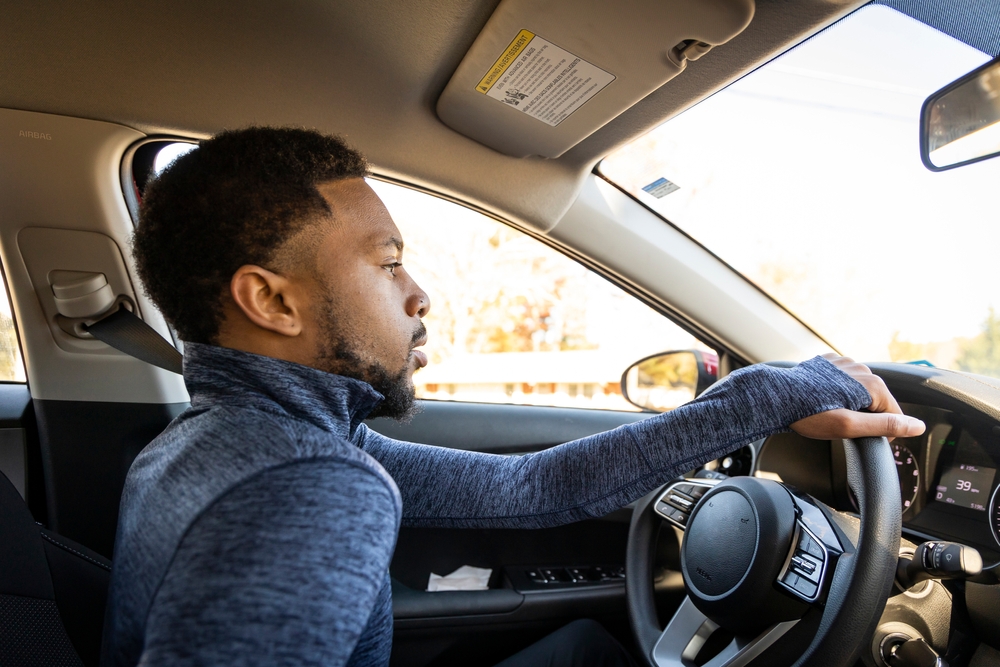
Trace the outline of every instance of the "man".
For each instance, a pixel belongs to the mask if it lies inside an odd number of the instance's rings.
[[[421,351],[429,299],[402,267],[403,241],[386,209],[365,182],[366,161],[337,139],[304,130],[255,128],[221,134],[178,160],[147,188],[134,245],[138,271],[147,291],[186,343],[184,374],[193,405],[141,453],[130,470],[122,499],[104,651],[106,665],[268,664],[385,666],[391,649],[392,615],[388,569],[399,525],[495,528],[539,528],[599,516],[625,505],[679,474],[749,441],[788,427],[815,438],[917,434],[924,426],[902,414],[880,380],[846,358],[814,359],[791,369],[754,367],[735,373],[703,397],[670,413],[527,456],[505,457],[398,442],[369,430],[361,420],[376,415],[404,418],[414,407],[412,373],[428,361]],[[507,662],[524,665],[553,658],[592,660],[591,664],[628,664],[623,650],[591,626],[576,624]]]

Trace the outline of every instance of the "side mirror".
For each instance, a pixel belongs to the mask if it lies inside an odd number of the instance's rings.
[[[922,108],[920,130],[921,157],[925,166],[932,171],[940,171],[983,160],[1000,154],[1000,57],[964,76],[928,97]]]
[[[631,365],[622,375],[621,386],[623,395],[629,402],[646,411],[662,412],[671,410],[697,397],[716,381],[718,374],[718,357],[713,353],[694,350],[665,352],[647,357]]]

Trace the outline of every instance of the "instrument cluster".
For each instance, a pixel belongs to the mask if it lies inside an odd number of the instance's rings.
[[[916,542],[933,539],[963,543],[978,549],[988,564],[1000,561],[1000,425],[976,413],[961,413],[924,405],[901,403],[902,411],[924,421],[927,426],[925,433],[915,438],[897,438],[890,444],[896,467],[904,533]],[[755,445],[754,475],[782,481],[840,510],[857,512],[857,504],[848,484],[845,456],[842,441],[821,441],[809,440],[789,432],[774,435]]]
[[[994,425],[952,412],[924,406],[903,404],[902,408],[906,414],[922,419],[928,425],[924,435],[913,438],[898,438],[891,443],[899,484],[904,528],[920,535],[970,544],[1000,559],[1000,481],[997,474],[1000,467],[1000,432]]]

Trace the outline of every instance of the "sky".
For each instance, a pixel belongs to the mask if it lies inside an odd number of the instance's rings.
[[[990,59],[986,55],[893,10],[880,6],[865,8],[604,160],[600,170],[768,291],[844,353],[871,361],[889,359],[888,345],[893,336],[917,343],[976,336],[991,306],[1000,308],[1000,271],[997,266],[1000,226],[995,190],[1000,182],[1000,158],[938,174],[928,171],[920,162],[918,141],[919,111],[926,96]],[[658,200],[640,189],[663,176],[681,188]]]

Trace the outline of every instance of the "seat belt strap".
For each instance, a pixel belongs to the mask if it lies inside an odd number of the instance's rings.
[[[86,330],[99,340],[128,355],[150,364],[174,373],[182,374],[182,354],[145,322],[125,308],[120,307],[117,311],[92,324],[86,326]]]

